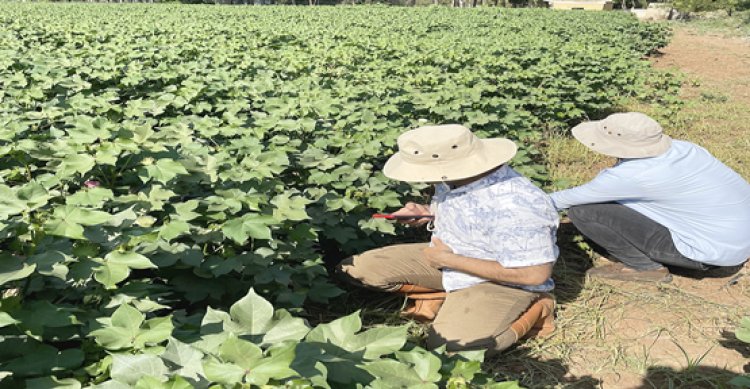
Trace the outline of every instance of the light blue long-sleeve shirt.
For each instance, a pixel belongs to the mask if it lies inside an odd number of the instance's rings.
[[[669,230],[678,251],[686,257],[707,264],[721,266],[733,266],[743,263],[750,255],[750,184],[735,172],[715,158],[704,148],[685,141],[673,141],[670,149],[658,157],[620,160],[614,167],[604,170],[588,184],[550,194],[556,206],[560,210],[576,205],[596,203],[615,202],[622,204],[648,217]]]

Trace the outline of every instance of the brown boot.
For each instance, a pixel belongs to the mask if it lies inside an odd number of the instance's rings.
[[[522,313],[518,319],[512,323],[510,328],[516,336],[516,341],[526,336],[530,337],[535,336],[544,337],[548,336],[555,330],[554,319],[554,313],[555,301],[549,294],[544,294],[533,302],[524,313]]]
[[[442,291],[411,284],[405,284],[397,291],[404,294],[408,299],[406,308],[401,312],[401,316],[407,318],[414,320],[421,323],[427,323],[433,321],[445,299],[446,293]]]

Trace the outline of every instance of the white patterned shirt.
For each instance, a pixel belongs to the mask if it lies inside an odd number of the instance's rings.
[[[559,221],[559,216],[549,196],[507,165],[479,180],[452,190],[445,183],[437,184],[431,207],[435,218],[433,235],[449,246],[455,254],[476,259],[493,260],[507,268],[517,268],[556,262],[559,251],[556,242],[556,233]],[[448,292],[466,288],[489,280],[451,269],[442,269],[443,288]],[[551,278],[541,285],[530,286],[508,285],[536,292],[551,291],[555,286]]]

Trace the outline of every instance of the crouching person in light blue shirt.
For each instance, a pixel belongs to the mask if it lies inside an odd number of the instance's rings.
[[[570,220],[587,237],[607,251],[610,258],[620,262],[590,269],[589,277],[646,282],[668,282],[672,279],[666,266],[703,270],[718,266],[726,267],[742,265],[750,256],[750,185],[738,174],[715,158],[706,150],[690,142],[673,140],[666,136],[657,122],[642,113],[617,113],[599,121],[583,123],[573,129],[573,136],[590,149],[619,159],[614,166],[603,171],[589,183],[550,195],[558,209],[567,209]]]
[[[410,203],[393,215],[408,217],[405,222],[414,226],[425,225],[432,233],[432,243],[402,244],[369,251],[342,261],[338,268],[339,273],[358,285],[384,291],[405,293],[410,303],[402,315],[423,322],[432,322],[427,342],[431,348],[446,344],[448,350],[485,349],[494,352],[504,350],[524,336],[549,334],[553,329],[554,299],[547,293],[555,287],[550,275],[557,256],[556,235],[558,215],[549,196],[505,164],[516,154],[516,145],[508,139],[479,139],[463,126],[447,125],[420,128],[402,134],[398,140],[399,151],[385,164],[384,175],[402,181],[435,183],[435,195],[430,206]]]

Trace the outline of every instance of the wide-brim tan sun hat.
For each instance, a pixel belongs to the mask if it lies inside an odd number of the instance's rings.
[[[399,150],[386,163],[382,172],[391,179],[410,182],[429,182],[452,181],[473,177],[486,172],[507,162],[516,154],[517,146],[513,141],[502,138],[480,139],[464,126],[453,124],[449,125],[427,126],[405,132],[397,140]]]
[[[642,113],[630,112],[612,114],[602,120],[582,123],[572,129],[572,133],[575,138],[587,147],[599,153],[618,158],[646,158],[658,156],[666,152],[671,146],[672,142],[670,137],[664,134],[661,125],[653,119]]]

